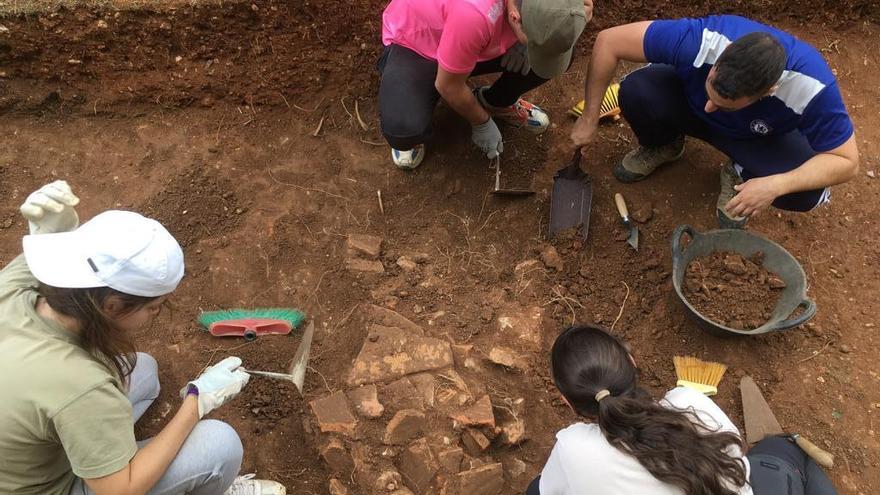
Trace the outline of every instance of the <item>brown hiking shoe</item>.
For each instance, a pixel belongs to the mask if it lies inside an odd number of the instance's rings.
[[[719,227],[723,229],[743,229],[748,220],[748,217],[732,216],[726,211],[725,206],[737,193],[733,186],[743,184],[743,180],[736,171],[732,159],[721,168],[720,177],[720,192],[717,203],[717,215]]]
[[[613,170],[614,175],[620,182],[629,183],[639,181],[644,179],[662,165],[676,160],[682,156],[684,148],[684,137],[682,136],[671,143],[657,147],[648,147],[640,146],[636,149],[629,152]]]

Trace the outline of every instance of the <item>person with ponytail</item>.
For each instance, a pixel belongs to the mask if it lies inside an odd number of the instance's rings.
[[[736,427],[713,401],[701,393],[685,387],[676,387],[658,401],[638,385],[638,372],[634,359],[622,342],[600,328],[588,326],[575,326],[562,331],[550,351],[553,380],[565,401],[582,420],[558,432],[557,441],[541,474],[528,488],[527,495],[830,495],[836,493],[824,473],[794,445],[784,439],[773,437],[758,443],[747,458],[744,454],[744,443]]]
[[[220,495],[285,495],[285,488],[276,482],[252,479],[253,475],[237,476],[242,460],[242,444],[236,432],[226,423],[202,418],[237,395],[250,379],[237,357],[229,357],[208,368],[181,390],[179,409],[156,436],[136,443],[133,426],[159,395],[158,364],[150,355],[136,352],[132,335],[150,323],[166,303],[185,273],[182,247],[159,222],[128,211],[104,211],[78,228],[79,219],[74,207],[79,201],[65,181],[56,181],[29,195],[20,209],[30,226],[30,235],[23,237],[23,252],[0,271],[0,436],[0,494],[65,495]]]

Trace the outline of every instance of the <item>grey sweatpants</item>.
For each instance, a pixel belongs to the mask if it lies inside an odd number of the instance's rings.
[[[200,420],[184,443],[174,460],[155,486],[149,491],[149,495],[218,495],[224,493],[238,474],[242,462],[243,450],[241,442],[235,430],[227,424],[216,420]],[[147,409],[159,395],[158,365],[153,357],[144,353],[138,353],[136,366],[129,378],[128,396],[133,408],[133,423],[137,422]],[[77,479],[71,488],[70,495],[94,495],[81,479]],[[146,445],[150,439],[138,442],[139,447]]]

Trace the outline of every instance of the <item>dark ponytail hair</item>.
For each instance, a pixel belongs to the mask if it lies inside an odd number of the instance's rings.
[[[128,335],[114,325],[112,319],[123,317],[136,311],[157,298],[136,296],[123,293],[107,287],[79,289],[54,287],[41,283],[38,288],[38,292],[53,310],[65,316],[75,319],[81,325],[78,333],[80,346],[94,356],[118,376],[123,383],[136,364],[136,354],[134,344]],[[103,309],[105,302],[111,297],[116,297],[122,304],[120,311],[113,315],[107,315]]]
[[[568,328],[556,339],[551,353],[553,375],[556,386],[579,415],[594,418],[609,443],[622,452],[636,458],[656,479],[680,488],[688,495],[737,495],[730,487],[744,486],[747,482],[744,461],[729,455],[726,450],[731,447],[743,448],[742,439],[734,433],[716,433],[699,420],[693,410],[681,411],[662,406],[637,384],[637,371],[624,344],[598,327],[582,326]],[[596,394],[605,389],[611,393],[597,402]]]

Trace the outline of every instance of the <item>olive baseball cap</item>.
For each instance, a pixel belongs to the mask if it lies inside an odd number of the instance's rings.
[[[585,8],[583,0],[523,0],[521,12],[523,30],[528,38],[527,51],[532,70],[540,77],[550,79],[564,73],[570,64],[574,47],[587,23]]]

